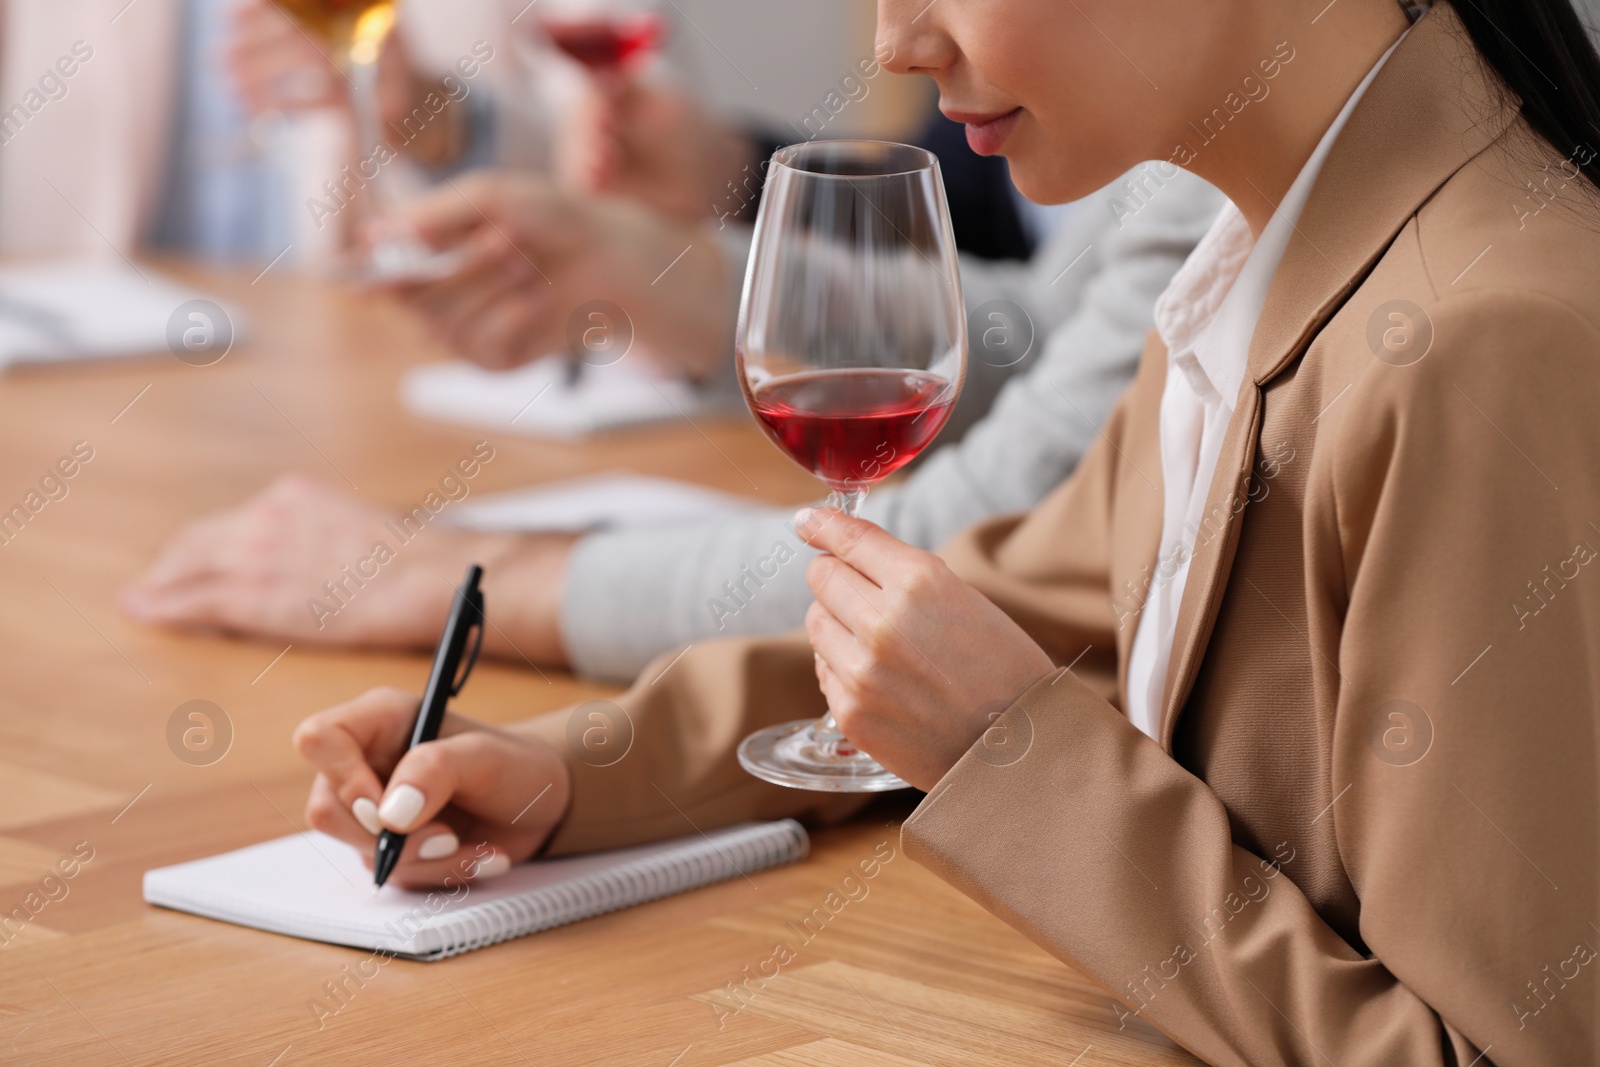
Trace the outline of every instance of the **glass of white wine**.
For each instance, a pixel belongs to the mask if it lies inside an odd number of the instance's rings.
[[[453,272],[457,258],[449,252],[436,253],[415,238],[382,229],[382,220],[396,209],[392,182],[384,179],[383,164],[393,153],[384,140],[379,85],[379,58],[384,44],[394,29],[397,17],[396,0],[273,0],[306,31],[332,48],[334,58],[352,82],[358,157],[373,172],[366,187],[369,197],[369,220],[377,223],[364,261],[354,272],[361,280],[377,282],[443,276]]]

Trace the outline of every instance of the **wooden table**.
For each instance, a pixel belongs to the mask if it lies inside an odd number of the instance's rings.
[[[1159,1064],[1196,1062],[1146,1026],[1118,1031],[1108,996],[907,859],[898,857],[779,974],[727,1015],[726,986],[755,972],[794,918],[813,909],[852,865],[884,841],[897,848],[899,805],[880,806],[852,825],[819,833],[807,862],[439,963],[391,962],[363,985],[344,978],[367,954],[253,931],[144,905],[141,872],[301,829],[309,773],[289,747],[290,729],[305,715],[380,682],[420,687],[428,668],[424,656],[346,653],[149,630],[120,616],[113,597],[182,523],[240,501],[285,469],[299,469],[397,509],[414,503],[477,438],[490,437],[499,453],[474,483],[479,493],[616,466],[691,479],[792,504],[813,496],[816,485],[764,443],[746,419],[702,420],[566,447],[417,420],[398,408],[395,385],[405,367],[441,356],[397,308],[274,272],[261,279],[209,275],[195,280],[248,311],[251,336],[215,366],[192,367],[169,355],[96,367],[13,373],[0,380],[0,510],[8,509],[81,440],[94,456],[0,551],[0,916],[25,904],[47,873],[81,841],[94,857],[70,880],[45,884],[44,906],[0,948],[0,1063],[41,1065],[564,1064],[652,1065]],[[485,663],[460,705],[491,721],[520,718],[609,691],[550,672]],[[232,746],[207,766],[181,761],[168,746],[168,721],[180,703],[211,700],[232,723]],[[320,1025],[311,1005],[331,981],[345,983],[343,1008]]]

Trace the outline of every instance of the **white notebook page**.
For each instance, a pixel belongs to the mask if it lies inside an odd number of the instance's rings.
[[[505,875],[474,884],[458,884],[428,893],[389,885],[374,894],[370,875],[351,846],[314,831],[281,838],[220,855],[145,872],[144,895],[146,902],[264,930],[419,959],[435,959],[803,858],[809,846],[805,831],[792,819],[769,823],[747,823],[651,845],[518,865]]]

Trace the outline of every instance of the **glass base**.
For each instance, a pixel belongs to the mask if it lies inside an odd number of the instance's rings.
[[[837,732],[819,729],[819,720],[801,720],[763,729],[751,734],[739,745],[738,756],[742,767],[755,777],[786,787],[828,792],[867,793],[909,788],[908,783],[891,773]]]
[[[460,250],[434,251],[420,242],[404,238],[388,238],[376,242],[370,250],[366,262],[359,270],[360,279],[375,284],[417,283],[441,280],[455,273],[464,261],[464,253]]]

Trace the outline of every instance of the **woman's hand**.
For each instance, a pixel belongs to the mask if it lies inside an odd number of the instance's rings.
[[[906,545],[871,523],[835,511],[806,509],[796,516],[796,528],[810,544],[828,553],[810,563],[806,577],[817,599],[807,613],[806,629],[815,653],[818,681],[842,732],[889,769],[917,788],[929,790],[982,735],[994,717],[1054,667],[1050,657],[995,605],[958,578],[938,556]]]
[[[357,848],[370,870],[378,833],[385,828],[409,835],[391,881],[406,888],[443,885],[448,878],[480,879],[502,874],[537,851],[563,819],[570,795],[570,779],[563,758],[542,743],[447,713],[438,739],[404,753],[420,702],[417,696],[394,689],[375,689],[352,701],[306,719],[294,732],[294,746],[319,771],[305,808],[309,825]]]
[[[576,104],[562,132],[558,166],[567,185],[583,191],[631,198],[662,213],[691,221],[739,212],[759,185],[761,160],[753,158],[754,145],[744,134],[721,119],[682,86],[645,75],[617,71],[614,76],[586,79],[587,89]]]
[[[244,0],[232,11],[224,62],[245,109],[253,116],[272,111],[293,111],[330,107],[349,108],[349,91],[335,64],[287,14],[267,0]]]
[[[574,194],[526,176],[490,172],[467,176],[418,200],[407,210],[406,226],[434,249],[461,249],[463,264],[446,279],[395,282],[388,288],[422,316],[437,338],[464,358],[496,370],[571,349],[574,338],[600,337],[602,362],[614,362],[631,350],[611,351],[626,339],[635,353],[693,377],[703,377],[720,368],[732,334],[733,281],[709,227],[691,225],[625,199]],[[614,306],[596,312],[596,301]]]
[[[295,642],[362,647],[432,648],[466,566],[475,561],[486,565],[485,591],[493,622],[484,638],[485,654],[558,665],[565,661],[558,623],[562,579],[573,536],[564,534],[492,534],[441,527],[420,529],[406,516],[393,517],[354,496],[301,476],[285,476],[235,509],[197,521],[176,535],[149,570],[122,594],[121,605],[132,617],[156,625],[217,629]]]
[[[294,19],[270,0],[242,0],[233,8],[223,59],[232,82],[248,114],[253,117],[272,112],[293,112],[337,108],[353,117],[352,84],[330,56]],[[393,32],[383,44],[378,65],[379,104],[384,125],[398,128],[432,92],[449,96],[443,84],[418,72],[407,56],[401,34]],[[405,142],[401,150],[431,165],[445,164],[457,157],[464,146],[465,124],[460,108],[447,108]]]

